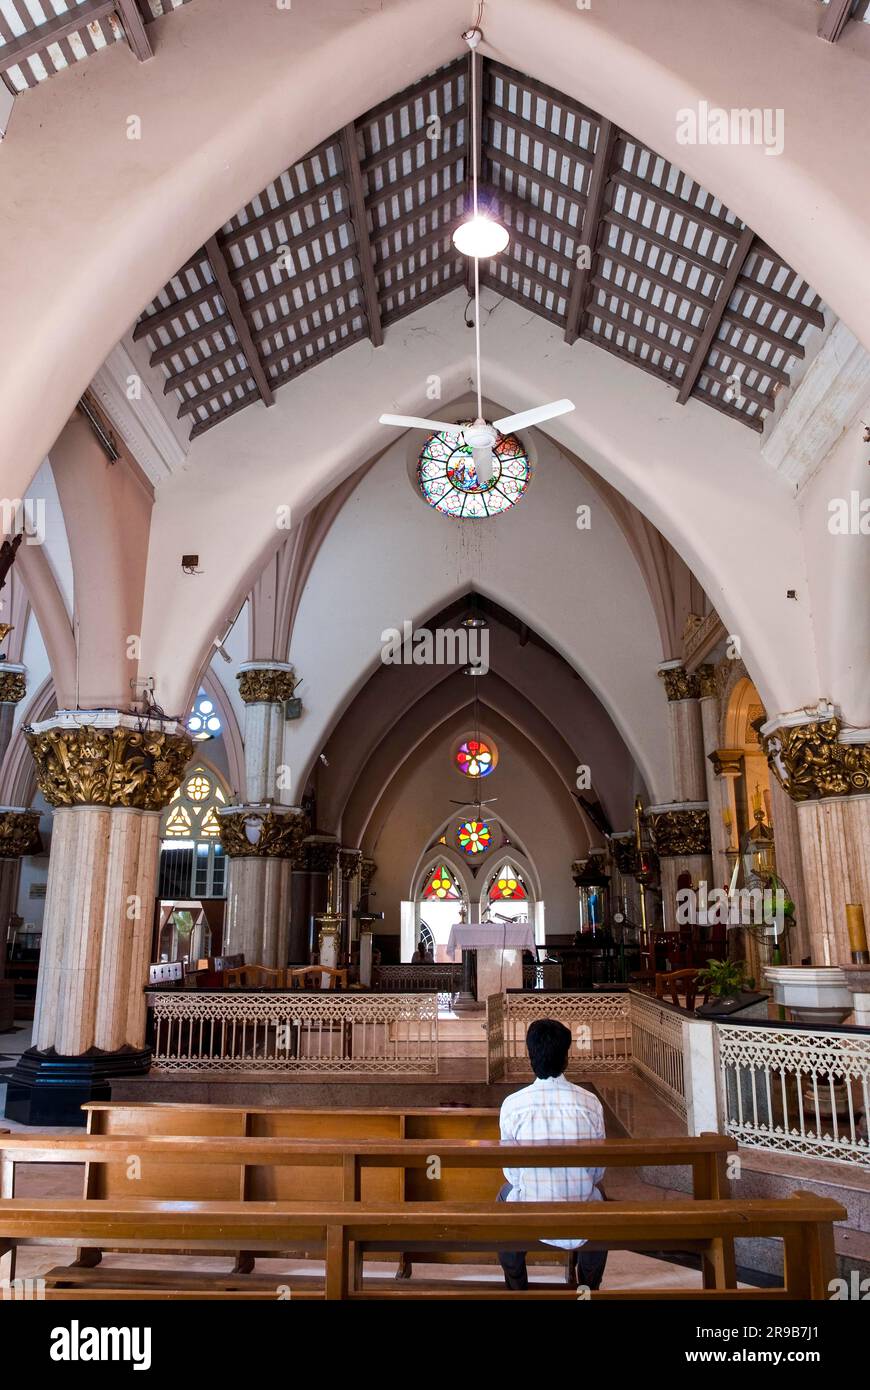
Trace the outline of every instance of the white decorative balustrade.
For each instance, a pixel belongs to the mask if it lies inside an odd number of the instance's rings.
[[[152,1072],[278,1072],[367,1073],[438,1073],[437,1003],[435,994],[348,994],[329,991],[218,991],[146,992],[152,1019]]]
[[[678,1114],[685,1119],[687,1114],[684,1057],[686,1021],[676,1009],[663,1006],[661,1002],[635,994],[631,994],[631,1053],[634,1067]]]
[[[870,1165],[868,1122],[870,1118],[870,1035],[847,1031],[717,1024],[722,1129],[746,1146]]]
[[[527,1028],[535,1019],[556,1018],[571,1030],[573,1042],[567,1075],[594,1070],[631,1070],[631,996],[625,992],[583,994],[549,993],[544,990],[491,996],[487,1001],[488,1076],[489,1081],[531,1077],[525,1042]]]

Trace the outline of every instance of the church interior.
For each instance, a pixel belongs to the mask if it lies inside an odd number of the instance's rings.
[[[105,1302],[519,1300],[837,1301],[870,1296],[870,190],[863,174],[870,12],[856,0],[643,0],[388,0],[371,7],[340,0],[0,0],[0,512],[0,1276],[4,1300]],[[594,1096],[604,1135],[534,1134],[525,1157],[558,1173],[604,1168],[604,1201],[495,1201],[523,1156],[498,1119],[504,1099],[533,1082],[533,1026],[544,1019],[568,1029],[566,1080]],[[570,1249],[542,1243],[544,1230],[608,1254],[602,1283],[585,1288]],[[499,1252],[530,1250],[529,1288],[504,1287]]]

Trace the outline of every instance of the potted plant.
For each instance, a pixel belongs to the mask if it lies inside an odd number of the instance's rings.
[[[733,1012],[764,997],[754,992],[755,981],[745,973],[747,969],[745,961],[723,960],[709,960],[704,968],[698,973],[697,984],[698,990],[711,996],[709,1002],[697,1010],[698,1015],[707,1015]]]

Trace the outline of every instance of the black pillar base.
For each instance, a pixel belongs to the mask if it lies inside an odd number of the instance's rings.
[[[111,1082],[113,1078],[146,1075],[150,1069],[151,1053],[149,1048],[139,1049],[126,1047],[116,1052],[106,1052],[95,1048],[80,1056],[60,1056],[53,1048],[42,1052],[32,1048],[24,1052],[8,1079],[4,1117],[26,1125],[53,1126],[85,1126],[87,1117],[80,1107],[87,1101],[103,1101],[111,1099]]]

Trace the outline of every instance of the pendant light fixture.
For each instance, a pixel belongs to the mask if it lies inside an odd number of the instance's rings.
[[[477,97],[477,62],[474,53],[482,38],[481,29],[474,27],[462,35],[471,50],[471,106],[470,110],[472,170],[472,214],[455,228],[452,238],[455,248],[462,254],[477,261],[490,259],[505,250],[509,243],[509,232],[503,225],[490,216],[479,211],[478,198],[478,152],[480,141],[480,131],[478,127],[479,111]]]

